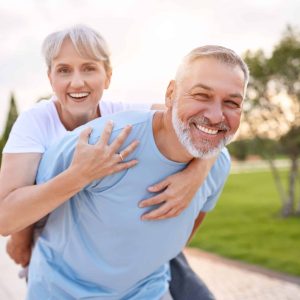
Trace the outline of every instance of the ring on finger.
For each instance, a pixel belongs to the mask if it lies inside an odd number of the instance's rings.
[[[118,153],[119,157],[120,157],[121,161],[124,161],[124,158],[122,154],[120,153],[122,152]]]

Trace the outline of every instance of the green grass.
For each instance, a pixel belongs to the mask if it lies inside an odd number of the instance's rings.
[[[191,247],[197,247],[227,257],[258,265],[278,271],[288,273],[292,275],[300,276],[300,218],[292,218],[284,219],[280,217],[279,213],[281,204],[270,173],[266,172],[259,173],[247,173],[231,175],[228,180],[218,204],[216,208],[208,214],[201,228],[195,236],[190,244]]]

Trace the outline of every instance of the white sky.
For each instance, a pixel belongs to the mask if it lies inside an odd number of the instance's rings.
[[[51,94],[51,89],[46,74],[46,68],[40,50],[43,39],[51,32],[79,23],[88,25],[99,31],[108,42],[112,54],[113,70],[113,79],[110,88],[104,96],[115,100],[132,101],[163,102],[165,89],[169,81],[173,76],[182,57],[195,47],[206,44],[217,44],[229,47],[242,54],[245,50],[263,48],[268,53],[279,39],[286,25],[290,24],[300,26],[300,0],[211,0],[54,0],[0,0],[0,133],[6,118],[10,91],[15,93],[19,111],[27,110],[38,98]]]

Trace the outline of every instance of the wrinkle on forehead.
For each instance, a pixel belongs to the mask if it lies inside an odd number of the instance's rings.
[[[202,58],[196,60],[189,64],[185,70],[181,74],[179,79],[176,83],[177,88],[186,90],[190,90],[198,86],[199,87],[211,92],[215,92],[218,90],[222,90],[226,91],[226,94],[233,96],[231,97],[239,98],[243,101],[245,88],[244,76],[243,72],[239,66],[234,66],[224,63],[212,58]]]

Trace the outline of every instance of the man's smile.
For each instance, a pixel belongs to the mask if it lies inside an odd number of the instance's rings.
[[[219,130],[211,129],[205,127],[200,125],[195,124],[195,125],[197,128],[199,130],[207,134],[214,135],[216,135],[217,134]]]

